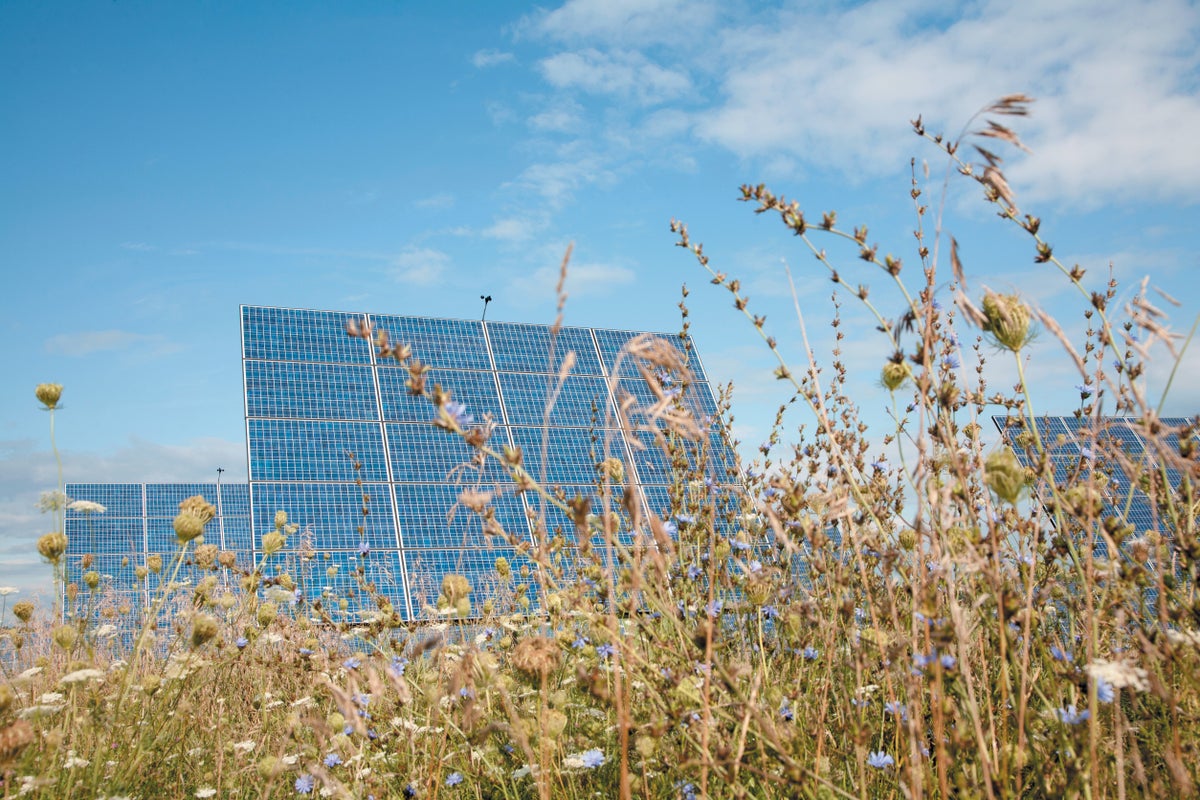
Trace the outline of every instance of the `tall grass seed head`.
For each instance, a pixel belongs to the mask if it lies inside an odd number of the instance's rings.
[[[1009,503],[1016,503],[1020,496],[1027,482],[1027,474],[1012,451],[1005,448],[989,455],[985,463],[985,483],[1000,499]]]
[[[68,538],[63,532],[50,532],[40,537],[37,542],[38,552],[52,564],[57,564],[68,548]]]
[[[1020,351],[1028,342],[1031,337],[1031,313],[1029,308],[1016,294],[1004,295],[989,291],[983,298],[984,330],[991,334],[997,344],[1003,348],[1016,352]]]
[[[17,619],[23,623],[28,623],[33,614],[35,607],[33,601],[24,600],[14,604],[12,608],[12,612]]]
[[[203,535],[205,525],[207,520],[196,514],[188,511],[182,511],[173,519],[173,527],[178,541],[182,544],[189,542]]]
[[[35,392],[36,397],[43,405],[46,409],[51,410],[56,408],[60,400],[63,390],[63,385],[54,383],[42,383],[37,385]]]

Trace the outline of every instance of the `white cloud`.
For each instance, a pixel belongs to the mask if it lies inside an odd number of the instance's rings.
[[[484,49],[476,52],[472,58],[472,62],[475,67],[482,69],[490,68],[505,63],[510,62],[514,60],[514,55],[509,52],[504,52],[492,49]]]
[[[633,98],[645,105],[655,104],[681,96],[690,90],[691,81],[685,72],[660,66],[638,52],[626,51],[602,52],[593,48],[559,53],[539,61],[539,70],[549,83],[559,89],[576,89],[595,94],[610,94]]]
[[[535,130],[560,133],[570,133],[579,130],[582,125],[582,107],[576,102],[566,99],[556,101],[549,107],[527,120],[528,125]]]
[[[831,166],[852,174],[893,168],[917,147],[906,135],[906,121],[922,113],[931,129],[953,134],[979,106],[1000,95],[1021,90],[1039,98],[1033,118],[1014,120],[1034,155],[1015,162],[1008,174],[1020,194],[1098,204],[1115,198],[1200,199],[1200,150],[1190,146],[1193,131],[1200,127],[1200,102],[1194,80],[1200,59],[1193,45],[1200,28],[1200,8],[1175,0],[1164,2],[1004,2],[989,0],[952,19],[934,16],[941,7],[925,2],[897,3],[878,1],[827,13],[781,12],[772,24],[724,31],[726,67],[721,80],[725,100],[699,123],[701,136],[745,156],[794,156],[809,165]]]
[[[526,18],[520,27],[540,35],[559,40],[598,40],[628,44],[635,43],[678,42],[707,25],[713,17],[715,6],[712,2],[696,0],[569,0],[559,8]]]
[[[120,350],[143,344],[149,344],[164,348],[167,344],[162,336],[142,334],[119,330],[107,330],[103,331],[85,331],[68,334],[58,334],[45,340],[43,344],[44,350],[49,354],[81,357],[98,352]]]
[[[520,217],[499,218],[490,226],[481,232],[482,236],[508,242],[522,242],[530,239],[545,225],[533,219]]]
[[[125,242],[120,245],[124,249],[141,252],[148,252],[157,250],[156,246],[143,242]]]
[[[571,199],[575,191],[583,186],[599,183],[604,184],[611,182],[615,176],[603,164],[599,156],[593,154],[574,160],[546,163],[535,163],[526,168],[509,186],[531,193],[541,198],[552,208],[559,208]]]
[[[608,295],[619,288],[634,283],[636,276],[633,270],[623,266],[610,264],[571,262],[568,267],[565,289],[569,295],[576,296],[583,295],[591,297]],[[521,304],[534,305],[552,301],[554,289],[558,281],[560,267],[547,265],[513,280],[509,288]]]
[[[446,192],[440,192],[423,198],[415,202],[415,206],[419,208],[440,210],[452,208],[457,200],[453,194]]]
[[[393,259],[391,274],[397,282],[422,286],[430,286],[439,283],[446,268],[451,262],[450,256],[442,251],[430,248],[409,247]]]

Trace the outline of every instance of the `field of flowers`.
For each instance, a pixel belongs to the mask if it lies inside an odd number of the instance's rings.
[[[640,339],[632,352],[659,399],[653,407],[622,409],[622,426],[653,425],[677,464],[671,516],[646,518],[620,461],[597,462],[598,504],[589,507],[537,483],[517,452],[498,446],[447,394],[425,384],[423,366],[376,331],[351,329],[409,365],[411,391],[428,396],[439,427],[506,466],[515,488],[559,507],[575,520],[575,530],[542,530],[525,570],[498,559],[488,603],[463,576],[447,575],[427,624],[406,624],[363,573],[354,592],[295,603],[292,588],[301,565],[281,561],[295,532],[282,508],[256,554],[223,552],[203,539],[215,509],[201,496],[180,504],[175,557],[125,565],[160,587],[144,610],[107,598],[86,554],[78,557],[84,580],[62,587],[68,550],[61,493],[46,503],[54,523],[37,547],[60,581],[60,608],[6,603],[0,637],[0,785],[4,797],[56,798],[672,798],[947,798],[1193,796],[1200,770],[1200,601],[1197,595],[1197,429],[1164,426],[1142,382],[1147,343],[1168,343],[1165,317],[1146,295],[1115,309],[1116,287],[1058,262],[1035,217],[1020,212],[993,149],[1021,144],[1005,120],[1026,113],[1028,97],[998,100],[955,142],[914,127],[967,180],[976,180],[1001,217],[1030,236],[1031,256],[1090,300],[1086,339],[1076,342],[1017,295],[968,295],[969,275],[949,241],[949,274],[939,274],[924,232],[929,208],[914,174],[915,267],[881,254],[864,226],[844,230],[831,212],[810,221],[798,205],[759,186],[741,190],[756,212],[776,215],[825,266],[842,300],[871,308],[891,348],[880,355],[880,382],[896,408],[887,461],[860,421],[841,360],[777,366],[814,422],[798,432],[775,429],[759,463],[737,467],[745,488],[732,504],[705,488],[706,435],[655,381],[659,370],[687,375],[674,347]],[[1063,369],[1079,372],[1082,419],[1115,412],[1135,419],[1153,457],[1132,463],[1099,428],[1070,469],[1057,468],[1033,420],[1023,361],[1034,330],[1061,341]],[[733,278],[717,269],[682,223],[672,223],[680,244],[776,351],[776,342]],[[1121,514],[1105,464],[1117,464],[1155,508],[1154,528],[1134,528]],[[998,391],[962,367],[964,356],[1015,360],[1022,384]],[[1008,447],[984,445],[983,428],[997,412],[1029,423],[1015,439],[1029,468]],[[875,274],[908,310],[896,321],[876,313],[862,274]],[[63,387],[44,383],[36,395],[52,421]],[[462,504],[486,517],[489,495],[464,485]],[[951,279],[954,305],[937,303],[933,289]]]

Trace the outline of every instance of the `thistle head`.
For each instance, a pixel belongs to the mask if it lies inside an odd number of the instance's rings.
[[[985,463],[985,484],[1002,500],[1014,504],[1020,496],[1027,482],[1027,476],[1025,470],[1019,463],[1012,451],[1007,448],[990,454]]]

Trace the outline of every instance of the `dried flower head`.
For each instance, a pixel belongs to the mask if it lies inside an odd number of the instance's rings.
[[[74,645],[78,638],[78,631],[73,625],[63,624],[54,628],[52,632],[52,638],[55,643],[65,651],[69,651]]]
[[[83,581],[89,590],[96,590],[99,586],[101,579],[100,573],[94,570],[90,570],[84,574]]]
[[[274,526],[277,531],[282,531],[287,524],[289,518],[285,510],[276,510],[274,517]]]
[[[897,363],[893,361],[886,364],[883,368],[881,374],[881,380],[883,384],[889,391],[893,391],[897,389],[905,383],[911,375],[911,369],[907,363],[902,361]]]
[[[1029,307],[1023,303],[1017,295],[1002,295],[989,291],[983,298],[984,330],[990,333],[997,344],[1003,348],[1017,353],[1027,344],[1031,337],[1031,313]]]
[[[196,547],[194,556],[197,565],[204,569],[212,569],[216,563],[218,553],[218,549],[216,545],[206,543]]]
[[[466,577],[455,574],[446,574],[443,578],[441,585],[441,591],[442,595],[448,603],[453,605],[461,598],[463,598],[470,594],[472,586]]]
[[[192,627],[191,642],[193,647],[199,647],[214,638],[218,631],[218,624],[215,618],[206,614],[196,614],[192,620]]]
[[[37,544],[38,552],[52,564],[57,564],[67,549],[68,545],[68,538],[63,532],[52,532],[44,535],[38,539]]]
[[[278,531],[271,531],[262,537],[262,549],[265,554],[272,554],[281,550],[285,542],[283,534]]]
[[[1027,482],[1027,474],[1011,450],[1006,448],[990,454],[985,463],[985,481],[987,485],[1000,499],[1010,503],[1016,503]]]
[[[1114,661],[1098,660],[1087,665],[1086,671],[1093,680],[1105,682],[1115,689],[1129,688],[1136,692],[1145,692],[1150,690],[1150,684],[1149,675],[1146,670],[1123,661]]]
[[[157,574],[161,572],[163,565],[163,561],[161,555],[156,553],[147,557],[146,561],[146,565],[150,572]]]
[[[259,606],[256,614],[256,618],[259,624],[264,627],[268,626],[275,620],[278,615],[278,609],[275,603],[271,602],[265,602]]]
[[[531,680],[540,681],[545,679],[559,667],[561,660],[561,654],[557,642],[551,638],[538,636],[522,639],[512,652],[512,664],[520,673]]]
[[[34,611],[35,607],[32,601],[24,600],[26,601],[20,601],[14,604],[12,610],[15,617],[23,623],[28,623]]]
[[[43,383],[37,385],[35,392],[37,399],[44,405],[46,409],[52,410],[56,408],[60,400],[63,389],[62,384],[50,383]]]
[[[189,542],[203,535],[206,520],[196,514],[188,512],[181,512],[173,519],[173,527],[178,540],[182,544]]]
[[[36,737],[32,725],[24,719],[16,721],[0,732],[0,762],[7,762],[16,758],[25,747],[34,742]]]
[[[216,509],[212,504],[208,503],[202,495],[195,495],[187,498],[180,502],[179,509],[181,513],[189,513],[194,515],[201,519],[205,524],[213,519],[216,515]]]

